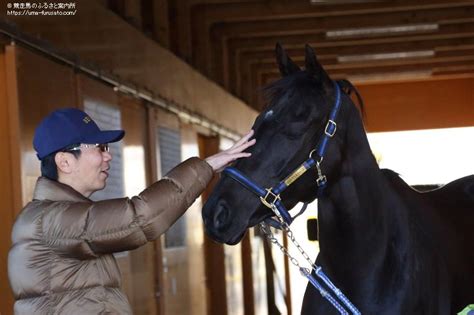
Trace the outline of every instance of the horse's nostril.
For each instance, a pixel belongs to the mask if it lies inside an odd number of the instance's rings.
[[[214,227],[217,229],[221,229],[225,227],[229,220],[229,210],[225,204],[220,203],[217,205],[217,209],[216,212],[214,216]]]

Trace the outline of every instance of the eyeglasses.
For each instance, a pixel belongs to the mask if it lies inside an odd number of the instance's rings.
[[[80,146],[74,147],[67,150],[68,151],[78,151],[82,149],[82,148],[97,147],[99,148],[101,152],[109,152],[109,144],[81,144]]]

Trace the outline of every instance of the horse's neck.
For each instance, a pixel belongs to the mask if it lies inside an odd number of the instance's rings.
[[[367,262],[377,265],[379,260],[383,260],[393,237],[401,237],[399,229],[403,229],[403,224],[404,216],[397,212],[403,207],[379,168],[370,150],[366,135],[360,119],[354,117],[348,121],[345,147],[342,157],[340,172],[332,179],[325,198],[320,199],[319,207],[321,248],[322,252],[332,260],[350,256],[355,260]]]

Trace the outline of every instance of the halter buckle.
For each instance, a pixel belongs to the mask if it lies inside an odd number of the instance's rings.
[[[277,195],[272,192],[271,188],[266,188],[267,193],[266,193],[265,197],[260,197],[261,202],[266,206],[271,209],[272,209],[276,202],[280,200],[281,200],[279,193],[278,195]],[[270,196],[274,199],[271,202],[266,199]]]
[[[327,123],[324,131],[327,136],[332,137],[333,137],[336,132],[337,126],[336,122],[330,119],[329,119]]]

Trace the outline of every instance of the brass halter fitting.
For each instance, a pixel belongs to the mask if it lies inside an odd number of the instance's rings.
[[[260,197],[261,202],[266,206],[271,209],[274,207],[276,202],[280,200],[281,200],[280,195],[276,195],[272,192],[271,188],[266,188],[267,193],[266,193],[265,197]],[[271,201],[267,200],[268,196],[274,199]]]

